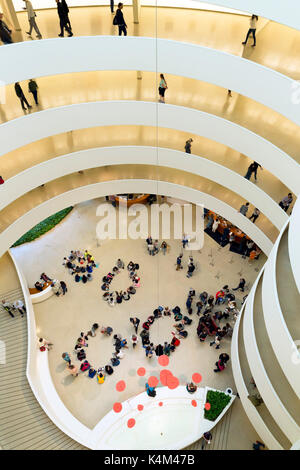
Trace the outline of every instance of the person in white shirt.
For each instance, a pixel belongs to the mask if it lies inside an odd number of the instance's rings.
[[[253,15],[252,16],[250,20],[250,27],[247,34],[246,38],[244,42],[241,43],[244,45],[246,45],[249,37],[252,32],[252,34],[254,43],[253,41],[253,43],[252,47],[255,47],[256,45],[256,35],[255,37],[256,32],[258,17],[259,16]]]
[[[217,229],[220,223],[219,219],[217,218],[216,218],[213,224],[212,228],[212,232],[216,232]]]
[[[25,7],[23,8],[27,11],[30,28],[29,32],[26,32],[30,37],[33,29],[35,30],[38,39],[42,39],[42,36],[38,27],[35,20],[36,14],[34,10],[33,9],[31,1],[27,0],[23,0],[25,3]]]
[[[21,316],[23,317],[26,312],[26,309],[22,300],[18,300],[13,303],[13,307],[20,312]]]

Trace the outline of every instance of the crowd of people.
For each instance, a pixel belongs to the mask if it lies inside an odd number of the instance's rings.
[[[103,298],[110,306],[114,306],[117,304],[121,304],[123,300],[126,301],[130,300],[131,296],[136,293],[136,289],[141,287],[140,278],[137,272],[139,269],[139,264],[130,261],[127,266],[128,275],[131,282],[131,285],[124,291],[110,291],[110,285],[113,280],[121,271],[125,269],[125,263],[119,258],[116,263],[111,272],[107,273],[102,279],[103,284],[101,285],[101,289],[106,292],[103,294]]]
[[[68,257],[64,257],[63,266],[68,270],[69,274],[74,275],[74,279],[77,283],[81,281],[85,284],[89,281],[92,281],[93,277],[92,272],[93,274],[94,269],[99,267],[99,264],[95,262],[93,255],[87,250],[84,251],[80,250],[72,250]]]
[[[157,239],[153,241],[152,237],[150,235],[146,240],[147,250],[150,256],[153,256],[157,254],[161,251],[164,255],[168,252],[170,248],[166,241],[162,241],[162,243],[159,243],[159,241]]]

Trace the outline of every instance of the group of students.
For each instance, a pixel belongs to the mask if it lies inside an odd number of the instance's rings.
[[[162,251],[164,255],[165,255],[169,247],[169,246],[164,240],[160,245],[158,240],[153,241],[152,237],[150,236],[146,239],[147,249],[147,250],[150,256],[154,256],[155,255],[161,251]]]
[[[128,348],[126,339],[122,339],[121,335],[114,334],[114,344],[115,350],[113,353],[109,363],[102,367],[96,368],[91,365],[86,356],[86,349],[88,346],[89,337],[95,337],[99,327],[98,323],[94,323],[91,328],[87,333],[81,332],[76,342],[74,349],[77,358],[81,363],[80,367],[79,367],[72,363],[69,353],[65,352],[62,355],[63,360],[69,363],[67,367],[70,374],[75,377],[79,376],[79,371],[88,373],[88,378],[93,378],[96,376],[97,381],[99,384],[103,384],[107,375],[112,375],[114,371],[113,367],[120,365],[120,359],[124,357],[123,348]],[[114,329],[108,326],[100,328],[100,332],[106,336],[111,336]]]
[[[107,273],[107,275],[102,278],[102,282],[101,289],[106,292],[103,295],[103,299],[108,302],[109,306],[114,306],[117,304],[121,304],[123,300],[128,301],[136,292],[136,288],[140,287],[140,278],[137,272],[139,269],[139,264],[130,261],[127,266],[128,274],[131,281],[132,285],[128,287],[126,291],[110,291],[110,285],[115,276],[119,274],[123,268],[125,270],[125,263],[119,258],[116,263],[111,272]]]
[[[188,337],[188,333],[185,328],[186,325],[190,325],[193,321],[188,317],[183,315],[179,306],[176,306],[172,311],[167,307],[158,306],[142,325],[143,330],[139,333],[142,341],[142,345],[145,350],[145,354],[148,359],[152,358],[155,353],[158,356],[165,355],[169,356],[180,344],[180,339]],[[173,337],[170,342],[166,341],[162,344],[154,345],[150,340],[150,328],[153,323],[164,316],[171,316],[173,312],[174,316],[174,320],[178,323],[173,324],[175,331],[171,332]],[[137,338],[137,334],[140,321],[137,317],[130,318],[130,321],[133,325],[135,329],[135,333],[134,337]]]
[[[85,284],[93,279],[92,275],[94,268],[98,268],[99,264],[96,264],[93,255],[87,250],[84,251],[80,250],[71,250],[69,256],[64,258],[63,264],[71,275],[74,275],[74,279],[77,283],[81,281]]]

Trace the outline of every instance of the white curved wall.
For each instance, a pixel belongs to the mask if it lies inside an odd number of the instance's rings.
[[[300,227],[300,198],[298,198],[294,206],[292,214],[290,221],[288,240],[289,250],[289,256],[294,277],[299,293],[300,293],[300,245],[299,241]]]
[[[245,308],[245,305],[241,311],[234,328],[231,344],[231,352],[232,370],[236,386],[244,409],[248,417],[256,431],[268,448],[274,450],[283,450],[281,445],[269,430],[264,421],[255,407],[248,398],[249,393],[246,384],[245,384],[240,362],[239,357],[239,331],[241,327],[241,323]]]
[[[148,193],[161,194],[194,203],[202,204],[231,222],[238,227],[245,233],[268,255],[273,247],[272,243],[266,235],[254,224],[247,218],[243,216],[230,206],[208,194],[177,184],[153,180],[140,180],[133,179],[129,180],[114,180],[80,187],[64,193],[51,199],[32,209],[18,219],[0,234],[0,258],[14,242],[35,225],[49,216],[66,207],[74,205],[84,201],[93,199],[112,194],[137,192],[138,193]]]
[[[197,45],[163,39],[139,37],[95,36],[93,37],[77,37],[63,40],[57,39],[16,43],[0,49],[0,60],[1,64],[18,63],[18,67],[4,67],[1,71],[1,80],[7,84],[35,77],[94,70],[119,70],[162,71],[166,74],[172,74],[209,82],[226,89],[230,89],[259,102],[282,114],[299,125],[300,121],[300,107],[291,100],[293,80],[277,72],[252,61],[234,55]]]
[[[241,10],[250,14],[256,14],[286,25],[296,29],[300,29],[299,19],[300,15],[300,4],[298,0],[226,0],[208,0],[205,2],[213,5],[217,5],[228,8],[232,8],[237,10]]]
[[[157,165],[181,170],[193,173],[209,179],[237,193],[260,209],[263,214],[270,219],[279,230],[287,220],[287,214],[266,193],[241,176],[223,166],[204,158],[194,155],[188,155],[183,152],[165,148],[134,146],[103,147],[85,150],[58,157],[44,162],[26,170],[7,180],[1,194],[0,209],[1,210],[20,196],[33,189],[52,180],[77,171],[92,168],[108,165],[134,164]]]
[[[262,287],[263,291],[262,300],[264,317],[267,331],[275,354],[286,377],[300,400],[300,367],[298,363],[291,360],[294,351],[295,345],[291,335],[287,327],[281,307],[277,287],[277,283],[281,281],[276,276],[276,267],[279,245],[285,229],[283,229],[274,246],[270,254],[264,270],[263,283]]]
[[[261,276],[258,276],[247,299],[244,316],[243,334],[245,347],[250,369],[258,390],[263,399],[264,402],[277,424],[292,443],[300,438],[300,430],[297,424],[280,399],[274,387],[269,378],[261,357],[258,347],[256,338],[253,314],[254,308],[254,303],[256,292],[257,285]]]
[[[77,104],[50,109],[19,118],[0,125],[0,140],[1,144],[0,155],[43,138],[74,130],[99,126],[122,125],[136,125],[165,127],[199,135],[219,142],[238,151],[261,164],[295,193],[299,194],[300,168],[297,162],[275,146],[266,140],[245,128],[219,117],[197,110],[179,106],[138,101],[103,101]]]

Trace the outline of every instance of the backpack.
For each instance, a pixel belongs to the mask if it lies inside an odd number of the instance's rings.
[[[88,361],[85,361],[81,364],[80,369],[80,370],[84,372],[85,371],[89,370],[91,366],[90,365]]]
[[[113,25],[118,25],[118,21],[117,16],[116,14],[115,17],[113,19]]]
[[[88,375],[90,378],[94,378],[94,377],[96,374],[96,370],[92,368],[90,368],[89,371]]]

